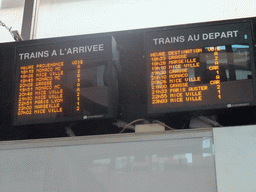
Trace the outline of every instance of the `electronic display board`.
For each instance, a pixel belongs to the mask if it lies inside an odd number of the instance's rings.
[[[255,73],[251,26],[251,22],[237,22],[239,23],[211,25],[197,27],[155,30],[150,32],[145,33],[147,76],[148,114],[151,114],[203,109],[224,108],[236,106],[245,106],[254,102],[255,96],[254,85]]]
[[[15,92],[14,115],[14,125],[44,123],[89,119],[94,118],[107,118],[115,116],[115,104],[114,102],[117,97],[117,80],[115,74],[115,69],[114,65],[117,59],[116,42],[112,36],[104,36],[95,38],[83,38],[71,40],[63,40],[50,43],[40,44],[22,44],[16,48],[16,73]]]

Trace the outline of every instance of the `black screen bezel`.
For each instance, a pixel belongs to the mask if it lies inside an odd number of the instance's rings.
[[[117,97],[117,90],[116,82],[117,80],[115,76],[112,75],[116,73],[113,64],[113,49],[112,45],[113,41],[113,37],[110,35],[105,35],[97,36],[97,39],[87,35],[82,35],[82,36],[58,38],[46,39],[32,41],[28,41],[13,43],[13,47],[15,50],[14,69],[15,67],[14,89],[13,94],[14,92],[13,115],[13,124],[14,126],[34,124],[39,124],[63,122],[70,122],[80,120],[80,121],[92,119],[99,119],[114,118],[116,114],[116,105],[112,99]],[[100,42],[101,40],[105,43],[106,47],[103,54],[99,56],[95,55],[91,57],[89,57],[86,63],[86,67],[91,67],[95,63],[105,62],[107,70],[105,75],[108,80],[108,84],[107,88],[108,92],[108,108],[107,112],[108,113],[84,117],[86,116],[79,116],[56,118],[40,118],[39,116],[27,121],[17,121],[17,112],[19,89],[18,87],[19,83],[20,64],[16,61],[18,60],[17,50],[22,49],[31,48],[39,46],[48,47],[48,46],[53,47],[57,44],[58,45],[64,44],[65,45],[73,44],[79,42],[90,42],[88,43]]]
[[[256,103],[256,76],[255,67],[254,62],[255,64],[254,47],[254,39],[252,27],[253,26],[251,21],[238,21],[226,22],[228,21],[213,23],[207,23],[193,24],[189,26],[181,26],[183,27],[177,26],[169,27],[158,29],[150,30],[145,33],[145,48],[147,75],[146,80],[147,78],[147,116],[152,116],[171,113],[176,113],[189,112],[193,113],[195,112],[199,113],[203,113],[203,111],[219,109],[224,109],[232,107],[239,107],[255,105]],[[157,52],[164,51],[167,49],[165,45],[159,46],[156,50],[152,49],[152,42],[149,42],[149,38],[150,39],[155,36],[155,37],[159,34],[165,34],[174,32],[173,33],[175,37],[178,34],[193,34],[198,31],[203,34],[202,29],[207,29],[204,31],[217,31],[223,29],[228,28],[230,25],[233,29],[236,25],[239,30],[241,29],[244,30],[245,25],[248,32],[248,41],[250,52],[250,56],[252,75],[253,86],[252,87],[253,95],[253,99],[251,102],[241,103],[226,103],[215,105],[191,106],[180,108],[176,108],[172,109],[171,107],[168,108],[164,106],[164,103],[162,108],[155,109],[152,107],[151,94],[151,80],[150,75],[151,75],[149,55],[150,51],[157,50]],[[187,45],[186,42],[180,43],[176,43],[174,50],[204,47],[207,46],[218,46],[227,42],[230,42],[230,40],[226,39],[221,42],[212,40],[211,44],[197,42],[192,46]]]

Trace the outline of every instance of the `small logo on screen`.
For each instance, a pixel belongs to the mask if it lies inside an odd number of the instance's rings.
[[[248,103],[244,103],[242,104],[227,104],[227,106],[228,108],[233,107],[237,107],[248,106],[250,104]]]
[[[83,116],[83,119],[88,119],[97,118],[101,118],[105,115],[95,115],[93,116]]]

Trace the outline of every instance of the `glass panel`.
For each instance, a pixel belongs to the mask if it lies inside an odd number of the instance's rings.
[[[238,192],[244,191],[242,192],[256,191],[255,178],[256,180],[256,165],[255,161],[256,157],[256,128],[254,124],[250,126],[239,126],[233,127],[217,128],[213,129],[215,148],[216,178],[218,185],[218,191],[221,192],[227,191]]]
[[[213,138],[208,136],[198,138],[164,139],[154,139],[157,135],[151,136],[146,135],[145,138],[153,138],[148,141],[142,141],[101,144],[58,147],[30,149],[6,150],[0,152],[0,191],[20,191],[47,192],[60,191],[64,192],[97,191],[106,192],[139,191],[143,192],[154,191],[187,191],[191,192],[206,191],[216,191],[215,161],[214,160],[215,156],[213,150]]]
[[[11,28],[11,30],[17,30],[21,35],[21,29],[23,17],[24,7],[25,0],[0,0],[0,21],[4,23],[8,28]],[[0,43],[14,41],[13,37],[12,36],[8,30],[0,24]]]

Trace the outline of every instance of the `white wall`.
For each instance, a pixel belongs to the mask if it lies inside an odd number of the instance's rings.
[[[98,0],[94,1],[89,1],[70,3],[43,5],[40,8],[38,22],[37,38],[42,38],[83,34],[135,29],[153,27],[181,24],[230,19],[256,16],[256,5],[255,0],[202,0],[186,1],[156,0],[132,0],[128,1],[116,0]]]
[[[256,16],[256,4],[254,0],[207,0],[182,1],[160,0],[132,0],[128,1],[116,0],[96,0],[92,1],[81,1],[69,3],[43,4],[40,6],[38,19],[37,38],[43,38],[74,35],[124,30],[163,26],[192,23],[240,18],[252,17]],[[21,34],[21,26],[23,14],[23,8],[17,8],[13,9],[8,9],[0,10],[0,18],[7,26],[19,31]],[[0,26],[0,42],[4,42],[13,41],[9,34]]]

